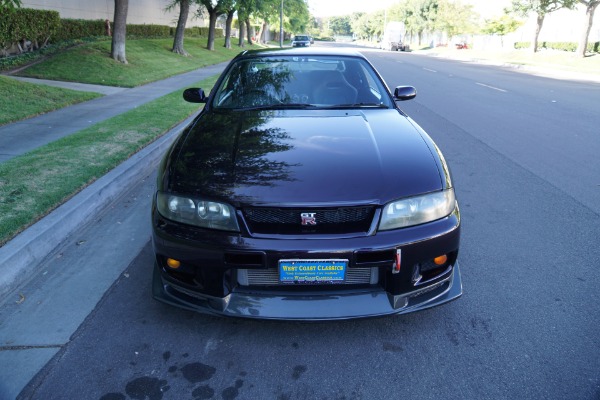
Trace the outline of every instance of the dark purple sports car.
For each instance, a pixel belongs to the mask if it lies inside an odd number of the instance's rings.
[[[366,57],[354,51],[303,49],[247,51],[233,59],[207,97],[201,88],[186,89],[184,99],[206,105],[170,148],[160,167],[152,212],[153,242],[156,255],[153,282],[154,298],[187,309],[229,316],[270,319],[324,320],[379,316],[417,311],[453,300],[463,294],[457,257],[460,237],[460,214],[449,169],[440,151],[430,137],[395,104],[415,97],[417,91],[411,86],[396,86],[393,95]]]

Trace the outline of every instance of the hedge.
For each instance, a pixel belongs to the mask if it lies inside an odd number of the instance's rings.
[[[106,21],[100,20],[68,19],[70,18],[61,19],[56,11],[37,10],[22,8],[13,13],[3,13],[0,17],[0,45],[8,49],[12,44],[25,39],[44,43],[49,39],[54,43],[65,40],[71,40],[107,36],[106,29]],[[175,36],[175,27],[164,25],[145,25],[127,24],[127,36],[133,38],[171,37]],[[208,36],[208,27],[192,27],[185,30],[186,36]],[[225,36],[222,28],[216,28],[214,37],[221,37]]]
[[[543,49],[561,50],[562,51],[575,52],[578,46],[577,42],[539,42],[538,48]],[[600,50],[600,42],[588,42],[587,49],[586,47],[587,52],[594,52],[598,53]],[[530,48],[532,42],[516,42],[514,46],[516,50],[519,49]]]
[[[54,37],[53,41],[72,40],[87,38],[97,37],[106,35],[106,28],[104,20],[89,20],[67,19],[61,19],[62,24],[57,33]],[[131,38],[151,38],[174,37],[176,28],[164,25],[142,24],[128,24],[126,30],[127,36]],[[192,27],[185,29],[185,35],[191,37],[208,37],[208,27]],[[224,37],[223,29],[215,28],[215,37]],[[111,21],[111,29],[113,28]]]
[[[143,25],[127,24],[126,33],[128,37],[149,38],[171,37],[171,27],[164,25],[155,25],[151,24],[147,25]]]
[[[20,8],[11,13],[1,13],[0,18],[0,56],[7,55],[6,51],[18,46],[20,52],[42,48],[48,43],[55,43],[101,37],[107,37],[106,20],[60,19],[59,13],[54,11]],[[165,25],[143,24],[127,24],[127,38],[158,38],[173,37],[176,28]],[[208,37],[208,27],[193,27],[185,29],[185,35],[197,37]],[[215,37],[224,37],[223,29],[215,29]],[[32,42],[28,48],[24,46],[27,41]]]
[[[53,41],[71,40],[107,36],[106,29],[106,20],[100,20],[63,19],[59,30]],[[171,37],[171,28],[165,25],[141,24],[127,24],[126,32],[128,37],[132,38],[167,37]],[[113,28],[111,21],[111,32]]]
[[[45,46],[48,41],[56,32],[60,26],[60,17],[58,12],[45,10],[23,9],[19,8],[13,12],[0,14],[0,42],[1,50],[7,50],[14,45],[23,46],[25,41],[30,41],[33,48],[37,49]]]
[[[56,34],[53,38],[53,42],[86,38],[105,36],[106,32],[105,21],[101,20],[64,19],[61,19],[61,25]]]
[[[209,27],[192,27],[190,28],[186,28],[184,35],[190,37],[208,37]],[[221,28],[215,28],[215,37],[224,37],[224,30]],[[174,26],[171,30],[171,36],[174,36],[176,28]]]

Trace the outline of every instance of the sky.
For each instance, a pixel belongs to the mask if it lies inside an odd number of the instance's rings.
[[[341,16],[350,14],[354,12],[364,11],[369,12],[385,9],[401,0],[309,0],[309,7],[313,15],[319,17]],[[510,6],[510,0],[460,0],[465,4],[474,4],[475,10],[485,17],[490,17],[499,15],[504,7]]]

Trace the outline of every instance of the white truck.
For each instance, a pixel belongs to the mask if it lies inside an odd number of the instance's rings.
[[[409,45],[404,42],[405,27],[403,23],[396,21],[392,21],[387,24],[380,46],[383,49],[391,51],[399,51],[397,50],[405,51],[409,51]]]

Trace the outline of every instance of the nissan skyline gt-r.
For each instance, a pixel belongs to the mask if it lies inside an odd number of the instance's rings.
[[[426,309],[456,299],[463,293],[457,256],[460,236],[460,214],[449,169],[443,155],[431,138],[397,106],[397,102],[415,98],[416,90],[410,86],[397,86],[392,94],[376,70],[363,55],[355,51],[305,48],[246,51],[232,60],[208,96],[201,88],[185,89],[185,100],[205,104],[202,110],[175,141],[159,167],[156,192],[152,207],[153,244],[155,255],[152,295],[158,300],[190,310],[235,317],[298,320],[328,320],[391,315]]]

